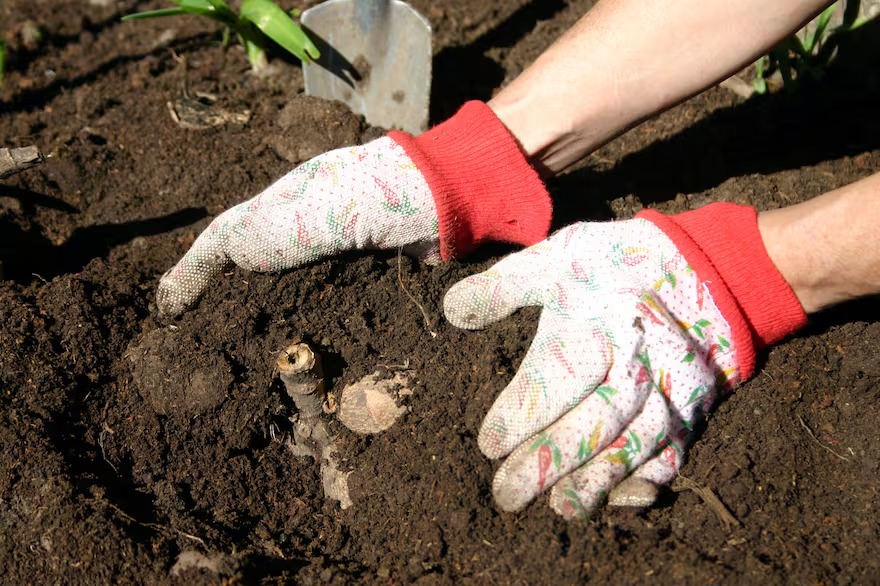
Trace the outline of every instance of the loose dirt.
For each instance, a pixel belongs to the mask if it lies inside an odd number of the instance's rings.
[[[872,583],[880,576],[878,492],[880,465],[880,312],[876,298],[819,315],[807,331],[763,354],[755,376],[715,410],[697,438],[682,474],[717,496],[737,522],[726,521],[695,490],[667,491],[658,505],[647,510],[605,509],[587,523],[565,524],[541,501],[515,515],[496,511],[489,490],[495,463],[483,459],[475,443],[480,423],[494,398],[515,372],[534,333],[538,312],[531,309],[478,333],[455,330],[440,315],[441,296],[457,280],[486,267],[510,248],[493,247],[464,262],[431,267],[390,253],[347,255],[281,274],[255,274],[231,268],[171,330],[154,317],[157,278],[179,258],[215,214],[254,194],[300,162],[329,149],[381,136],[341,106],[305,97],[300,67],[276,58],[272,76],[253,76],[240,49],[221,46],[213,24],[187,18],[120,23],[121,14],[160,6],[163,2],[44,0],[6,0],[0,10],[10,61],[0,96],[0,147],[38,145],[51,159],[0,183],[0,445],[0,571],[8,583],[531,583]],[[647,205],[672,213],[723,199],[768,209],[793,204],[880,170],[880,66],[877,23],[870,23],[846,46],[820,85],[746,100],[717,87],[644,124],[590,156],[582,166],[551,182],[557,227],[578,219],[625,218]],[[590,7],[589,0],[413,1],[435,27],[432,121],[440,122],[468,98],[487,99]],[[322,353],[330,393],[378,371],[389,377],[405,372],[412,393],[400,398],[407,411],[388,431],[364,437],[331,422],[354,505],[345,509],[323,497],[319,467],[313,459],[293,457],[285,443],[292,433],[293,403],[272,371],[277,353],[299,335]],[[183,128],[172,120],[168,104],[197,91],[216,96],[215,107],[240,115],[202,129]],[[426,309],[429,325],[398,282],[398,262],[406,289]]]

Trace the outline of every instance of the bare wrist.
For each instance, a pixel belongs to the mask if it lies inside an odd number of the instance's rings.
[[[844,301],[880,293],[880,239],[876,226],[880,224],[880,173],[800,204],[759,214],[758,225],[769,256],[793,289],[807,313],[813,313]]]
[[[766,249],[772,261],[791,287],[807,314],[812,314],[834,303],[833,296],[828,294],[823,284],[825,280],[821,258],[814,258],[803,245],[803,239],[806,235],[798,225],[789,209],[761,212],[758,216],[758,226]]]

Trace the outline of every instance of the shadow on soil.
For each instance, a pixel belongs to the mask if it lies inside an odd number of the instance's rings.
[[[190,37],[176,40],[168,44],[163,44],[148,52],[114,58],[99,65],[86,73],[72,77],[56,78],[46,86],[38,89],[21,91],[5,105],[1,99],[0,102],[8,112],[32,112],[40,110],[53,101],[60,93],[90,84],[127,64],[138,63],[151,56],[159,56],[167,52],[169,48],[179,54],[185,54],[194,48],[209,43],[213,36],[208,34],[198,34]],[[50,47],[56,46],[50,43]]]
[[[48,281],[61,274],[81,271],[88,262],[95,258],[106,256],[112,248],[140,237],[164,233],[179,227],[191,224],[207,216],[205,208],[187,208],[161,217],[115,224],[108,224],[77,228],[63,244],[56,245],[51,242],[36,229],[25,229],[13,223],[0,221],[0,266],[3,278],[26,284],[36,275]],[[76,209],[65,203],[44,195],[11,188],[0,188],[0,196],[9,196],[19,200],[26,215],[32,215],[35,205],[75,214]],[[26,255],[20,251],[29,251]]]
[[[489,31],[467,46],[445,48],[434,57],[430,118],[433,124],[451,117],[466,100],[490,100],[493,91],[501,85],[505,76],[504,70],[500,64],[485,55],[488,50],[513,46],[531,31],[540,21],[550,19],[567,6],[562,0],[529,1],[497,27]]]

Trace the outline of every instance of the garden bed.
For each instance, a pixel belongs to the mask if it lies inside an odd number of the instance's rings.
[[[715,493],[737,521],[724,523],[709,502],[680,482],[649,510],[604,509],[587,523],[565,524],[541,501],[514,515],[496,510],[489,491],[495,464],[480,455],[475,438],[484,413],[515,371],[534,333],[538,312],[531,309],[478,333],[456,330],[442,319],[439,301],[454,281],[485,268],[510,248],[490,247],[469,260],[430,267],[390,252],[339,257],[281,274],[257,274],[230,268],[191,311],[169,325],[156,320],[154,301],[158,278],[182,255],[211,218],[315,154],[382,135],[341,106],[304,96],[300,66],[275,59],[271,76],[254,77],[241,50],[218,45],[215,25],[191,17],[121,23],[119,16],[163,3],[8,0],[0,9],[11,56],[0,96],[0,146],[38,145],[50,159],[0,183],[0,465],[0,571],[8,583],[300,582],[305,583],[497,583],[648,582],[866,583],[880,575],[880,483],[880,309],[875,298],[820,315],[808,330],[762,355],[755,376],[714,411],[691,451],[682,475]],[[589,157],[582,166],[551,182],[557,227],[578,219],[626,218],[645,205],[676,212],[723,199],[769,209],[802,201],[880,170],[880,81],[876,23],[869,23],[842,52],[822,83],[803,91],[744,99],[717,87],[629,132]],[[590,7],[590,1],[412,1],[434,26],[435,46],[432,121],[440,122],[468,98],[487,99]],[[353,504],[345,509],[324,497],[316,461],[294,457],[287,446],[294,406],[272,368],[279,351],[300,335],[321,353],[331,393],[376,371],[410,377],[405,415],[386,432],[365,438],[329,419]],[[198,92],[216,95],[215,107],[240,116],[203,130],[183,128],[171,118],[168,102]],[[168,384],[151,395],[139,387],[144,367]],[[213,377],[196,397],[182,383],[207,370]],[[29,21],[39,26],[41,39],[28,34]],[[407,293],[424,305],[429,324]],[[148,334],[166,326],[159,342]]]

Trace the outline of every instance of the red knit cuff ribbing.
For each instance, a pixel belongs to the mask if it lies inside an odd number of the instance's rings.
[[[437,209],[441,256],[445,260],[462,256],[484,241],[512,242],[526,246],[534,244],[545,238],[549,230],[552,208],[550,197],[536,171],[531,167],[511,134],[485,103],[473,101],[465,104],[452,118],[417,137],[394,130],[388,135],[402,147],[423,175],[433,195]]]
[[[771,260],[764,246],[757,224],[757,214],[754,208],[728,203],[714,203],[698,209],[673,216],[665,216],[654,210],[644,210],[637,215],[654,223],[669,237],[687,260],[699,278],[706,283],[718,308],[731,327],[742,380],[749,378],[754,371],[756,350],[771,345],[806,325],[807,317],[795,294]]]

